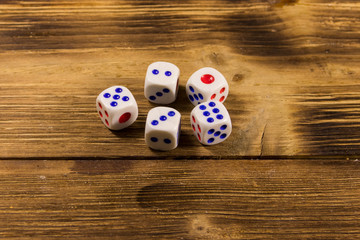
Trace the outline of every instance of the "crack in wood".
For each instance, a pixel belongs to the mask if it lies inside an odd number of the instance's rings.
[[[263,156],[264,146],[264,140],[266,131],[267,123],[266,123],[263,129],[261,140],[261,146],[259,158]]]

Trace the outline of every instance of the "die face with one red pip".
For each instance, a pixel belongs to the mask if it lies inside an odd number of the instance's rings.
[[[135,99],[130,90],[123,86],[113,86],[106,89],[99,94],[96,100],[96,105],[98,113],[101,119],[105,126],[112,130],[120,130],[129,126],[137,119],[138,115],[138,107]]]
[[[222,142],[228,138],[231,133],[232,129],[232,125],[230,116],[226,108],[221,102],[217,101],[211,101],[207,102],[204,102],[196,106],[192,111],[190,115],[190,119],[193,132],[196,137],[202,144],[207,145],[213,145]]]
[[[147,99],[151,102],[158,104],[169,104],[175,101],[178,93],[178,88],[180,71],[178,67],[172,63],[166,62],[154,62],[148,66],[147,72],[146,74],[144,88],[144,94]]]
[[[210,101],[210,100],[215,101],[224,102],[228,95],[229,91],[229,87],[227,82],[224,76],[217,70],[213,68],[209,67],[205,67],[198,70],[190,76],[187,82],[186,87],[186,92],[189,99],[194,106],[195,106],[203,102]]]

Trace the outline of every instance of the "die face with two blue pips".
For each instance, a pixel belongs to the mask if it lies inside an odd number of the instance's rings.
[[[113,86],[106,89],[99,94],[96,100],[97,111],[101,119],[105,126],[112,130],[120,130],[129,126],[137,119],[138,115],[138,108],[137,103],[134,97],[129,89],[123,86]]]
[[[209,101],[201,103],[195,107],[192,111],[190,115],[190,120],[193,132],[196,137],[202,144],[207,145],[213,145],[222,142],[228,138],[231,133],[232,129],[232,125],[230,116],[225,106],[221,102],[217,101]]]
[[[158,150],[166,151],[174,149],[178,146],[181,129],[181,114],[176,110],[172,108],[168,107],[155,107],[149,111],[147,116],[145,128],[145,141],[148,146],[153,149]]]
[[[145,97],[151,102],[158,104],[169,104],[175,101],[178,93],[179,80],[180,72],[179,68],[175,65],[171,63],[167,62],[154,62],[148,66],[145,79],[144,92]]]

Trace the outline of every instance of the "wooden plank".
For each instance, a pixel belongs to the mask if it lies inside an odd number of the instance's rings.
[[[315,160],[303,159],[285,160],[171,160],[153,161],[140,160],[66,161],[0,161],[0,197],[0,237],[7,239],[84,239],[269,239],[358,239],[360,235],[360,204],[358,200],[360,196],[360,172],[358,159],[319,159]]]
[[[359,155],[359,88],[356,83],[360,78],[359,62],[360,6],[357,1],[338,2],[330,1],[258,1],[251,3],[244,1],[188,1],[184,2],[122,1],[83,1],[74,3],[67,1],[8,1],[0,3],[0,64],[2,68],[0,75],[0,158],[42,157],[47,158],[95,157],[140,158],[187,158],[208,157],[326,155]],[[181,111],[183,125],[179,149],[165,153],[152,151],[145,146],[143,131],[147,112],[155,106],[147,102],[143,95],[144,76],[148,64],[158,60],[170,61],[178,65],[181,70],[179,99],[172,106]],[[229,81],[230,95],[226,103],[233,121],[234,129],[229,139],[222,144],[211,147],[202,147],[192,135],[189,120],[189,114],[192,108],[186,96],[184,87],[189,76],[204,65],[214,67],[221,71]],[[96,97],[103,89],[119,83],[130,88],[138,102],[140,111],[138,121],[125,131],[115,132],[108,131],[101,123],[96,114],[94,102]]]

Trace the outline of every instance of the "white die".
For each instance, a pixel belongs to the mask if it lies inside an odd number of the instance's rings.
[[[178,145],[181,128],[181,114],[176,110],[172,108],[168,107],[155,107],[149,111],[147,116],[145,130],[145,140],[147,145],[151,148],[157,150],[163,150],[163,151],[175,149]]]
[[[221,142],[228,138],[231,133],[232,129],[231,119],[229,114],[225,106],[221,102],[217,101],[208,101],[210,102],[205,102],[198,105],[193,109],[190,115],[190,119],[193,132],[196,137],[202,144],[207,145],[213,145]]]
[[[175,101],[177,96],[180,71],[178,67],[172,63],[164,62],[155,62],[150,64],[147,70],[145,79],[144,94],[147,99],[151,102],[159,104],[169,104]]]
[[[106,89],[98,95],[96,101],[96,105],[98,113],[101,119],[105,126],[112,130],[119,130],[125,128],[129,126],[137,119],[138,115],[138,107],[135,99],[130,90],[123,86],[113,86]]]
[[[224,76],[217,70],[213,68],[209,67],[205,67],[198,70],[190,76],[187,82],[186,87],[186,92],[189,99],[195,106],[203,102],[209,101],[211,100],[215,101],[224,102],[228,95],[229,91],[229,87],[227,82]]]

